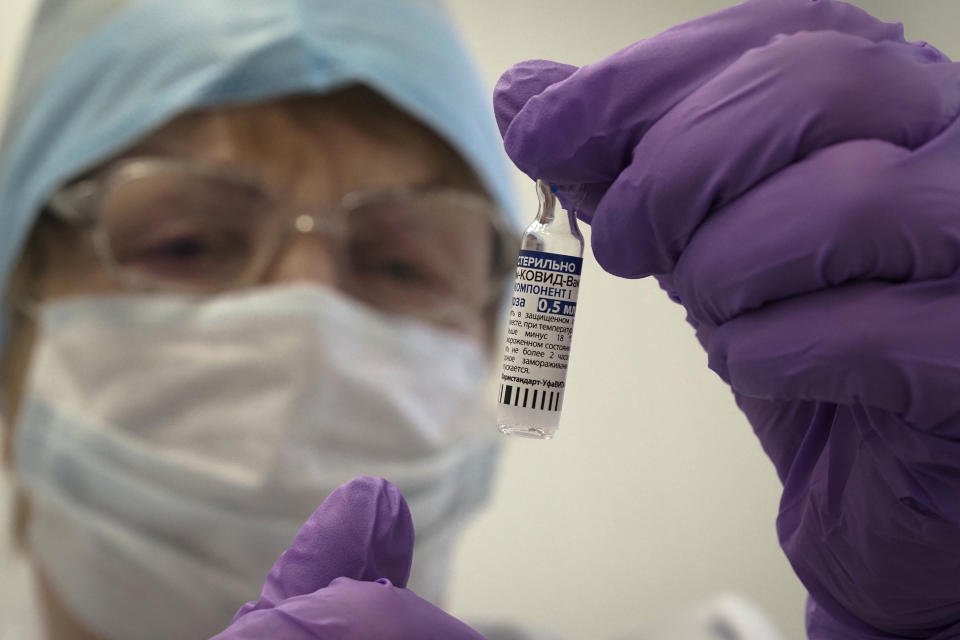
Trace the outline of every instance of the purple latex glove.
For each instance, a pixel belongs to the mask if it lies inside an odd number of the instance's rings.
[[[413,553],[414,531],[410,511],[398,489],[384,479],[360,478],[342,486],[332,493],[301,529],[288,550],[281,555],[270,572],[258,601],[249,603],[239,610],[230,627],[212,640],[261,640],[265,638],[280,640],[483,640],[482,636],[404,587],[409,576]]]
[[[750,0],[723,12],[683,25],[581,69],[544,61],[525,62],[507,72],[497,87],[495,108],[509,155],[530,176],[566,185],[588,184],[580,214],[592,222],[594,255],[609,272],[630,278],[656,274],[673,299],[684,304],[715,369],[730,385],[785,484],[777,525],[781,544],[811,596],[807,629],[813,639],[959,638],[960,627],[960,281],[960,68],[927,44],[905,42],[900,25],[881,23],[853,6],[829,0]]]

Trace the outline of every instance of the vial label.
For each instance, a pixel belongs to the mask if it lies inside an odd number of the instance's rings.
[[[583,262],[581,257],[534,251],[520,251],[503,354],[499,404],[518,410],[510,413],[521,414],[530,411],[556,414],[557,420],[562,407],[570,348]]]

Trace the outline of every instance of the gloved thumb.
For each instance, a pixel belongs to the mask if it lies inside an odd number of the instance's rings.
[[[531,98],[539,95],[549,87],[566,79],[579,69],[575,66],[544,60],[531,60],[518,63],[506,71],[501,77],[494,90],[494,109],[497,122],[502,136],[506,137],[510,124]]]
[[[530,100],[541,95],[549,88],[567,79],[579,69],[575,66],[544,60],[530,60],[518,63],[506,71],[501,77],[494,90],[494,111],[501,134],[506,141],[511,125]],[[560,184],[558,195],[564,208],[575,212],[581,218],[589,222],[609,184],[575,184]],[[540,174],[524,155],[530,152],[539,139],[537,132],[532,132],[528,135],[520,131],[511,131],[514,140],[523,140],[523,145],[505,144],[505,150],[517,166],[534,180],[551,178]]]
[[[283,601],[295,596],[309,594],[326,587],[340,576],[370,583],[385,578],[398,587],[405,587],[409,577],[413,557],[414,529],[410,511],[400,491],[386,479],[365,477],[355,479],[336,489],[305,523],[288,549],[278,559],[269,573],[258,601],[246,604],[236,613],[235,620],[252,611],[273,608]]]

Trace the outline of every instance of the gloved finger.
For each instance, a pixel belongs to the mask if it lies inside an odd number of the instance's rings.
[[[237,613],[235,620],[255,610],[271,608],[290,597],[310,593],[327,586],[336,578],[347,577],[371,582],[385,577],[399,586],[405,586],[409,577],[413,557],[414,529],[410,511],[400,491],[388,481],[378,478],[357,478],[343,485],[332,493],[302,527],[290,546],[275,563],[266,580],[259,601],[248,603]]]
[[[809,640],[836,640],[840,638],[847,640],[902,640],[903,636],[899,634],[893,635],[873,630],[856,630],[831,618],[826,611],[812,602],[807,608],[806,625]],[[928,633],[922,636],[926,640],[954,640],[960,636],[960,621],[934,632],[932,635]]]
[[[517,114],[529,100],[551,86],[567,78],[578,70],[575,66],[543,60],[531,60],[518,63],[509,69],[502,75],[495,88],[493,102],[497,122],[503,136]],[[591,220],[596,207],[610,185],[609,181],[593,184],[558,185],[557,195],[564,209],[571,211],[588,222]],[[531,176],[535,181],[539,176]]]
[[[348,616],[352,618],[349,639],[354,640],[405,640],[415,638],[419,640],[484,640],[480,634],[465,624],[409,590],[395,587],[385,580],[370,583],[341,578],[330,585],[328,596],[348,606],[350,610]]]
[[[899,634],[893,635],[876,630],[857,628],[852,625],[839,622],[813,600],[809,599],[806,609],[806,628],[808,640],[836,640],[841,638],[845,640],[902,640],[903,636]],[[925,640],[953,640],[960,637],[960,621],[949,627],[938,631],[933,635],[924,635]]]
[[[881,638],[941,638],[940,631],[960,621],[960,557],[955,553],[960,540],[957,499],[960,442],[922,432],[891,413],[860,407],[821,404],[808,429],[798,463],[787,479],[777,525],[779,540],[795,571],[811,595],[848,634],[831,637],[859,637],[854,631],[876,631]],[[798,423],[780,427],[803,428]]]
[[[821,148],[856,139],[881,140],[913,150],[941,134],[960,113],[960,64],[927,62],[925,51],[913,45],[890,42],[874,43],[859,37],[833,32],[815,32],[781,37],[768,46],[751,51],[676,107],[652,127],[635,148],[632,162],[606,193],[593,219],[593,249],[599,263],[616,276],[635,277],[668,272],[705,218],[772,175]]]
[[[867,407],[808,401],[772,402],[737,395],[737,400],[785,483],[777,525],[781,545],[808,591],[838,622],[837,634],[810,636],[820,638],[860,638],[854,631],[879,628],[891,633],[883,638],[955,638],[937,631],[960,620],[960,558],[955,551],[960,543],[960,439],[945,437],[947,429],[921,431],[895,414]]]
[[[805,31],[833,30],[874,41],[891,40],[903,43],[903,25],[883,23],[853,5],[832,0],[748,0],[724,11],[675,27],[655,37],[637,43],[597,63],[586,66],[539,92],[524,90],[515,100],[502,94],[500,100],[513,106],[502,114],[517,113],[512,119],[501,116],[506,151],[518,167],[530,176],[559,184],[610,183],[621,173],[637,143],[653,125],[671,109],[751,49],[767,45],[774,36]],[[934,50],[928,50],[931,58],[941,59]],[[515,104],[524,104],[518,112]]]
[[[370,582],[358,581],[346,578],[337,578],[327,587],[310,594],[293,597],[268,610],[255,611],[238,620],[226,631],[212,640],[259,640],[263,638],[279,638],[290,640],[484,640],[481,635],[460,621],[408,590],[395,587],[386,579]]]
[[[676,292],[691,316],[717,326],[765,304],[858,280],[902,281],[946,278],[960,269],[960,153],[951,158],[933,159],[925,151],[913,152],[887,143],[863,140],[830,147],[775,175],[728,206],[713,213],[698,230],[676,264],[672,279]],[[960,150],[960,120],[953,126],[956,148]]]
[[[944,430],[943,437],[960,438],[960,422],[946,422],[960,413],[960,334],[960,281],[949,279],[893,284],[873,282],[847,285],[774,303],[743,315],[715,329],[708,339],[709,366],[733,387],[735,392],[752,398],[781,401],[809,400],[879,409],[897,414],[917,429],[931,431]]]

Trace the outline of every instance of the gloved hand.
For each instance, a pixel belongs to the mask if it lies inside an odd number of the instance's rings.
[[[258,601],[249,603],[239,610],[230,627],[213,640],[468,640],[483,640],[482,636],[404,587],[409,576],[413,553],[414,531],[409,509],[398,489],[383,479],[359,478],[333,492],[302,528],[287,551],[282,554],[270,572]]]
[[[960,638],[960,280],[960,68],[930,46],[905,42],[901,26],[879,22],[853,6],[830,0],[750,0],[723,12],[680,26],[581,69],[544,61],[524,62],[507,72],[497,87],[495,106],[508,154],[528,175],[564,185],[588,184],[586,200],[572,203],[591,224],[594,254],[608,272],[627,277],[657,276],[672,298],[684,305],[715,370],[730,385],[785,484],[777,526],[782,547],[810,594],[808,629],[811,639]]]

